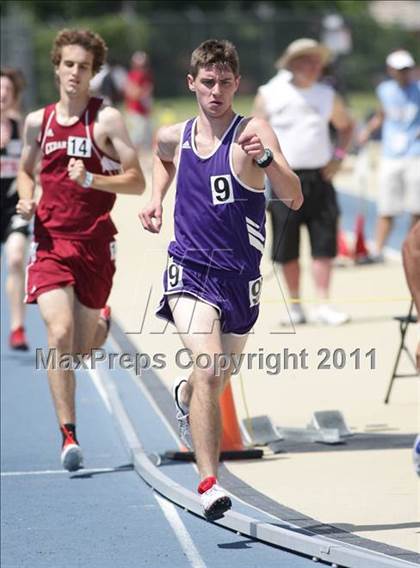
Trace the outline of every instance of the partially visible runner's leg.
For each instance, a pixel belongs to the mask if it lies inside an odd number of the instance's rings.
[[[9,300],[10,310],[10,327],[11,331],[9,340],[10,348],[18,350],[27,350],[29,349],[24,327],[24,321],[25,305],[23,301],[24,296],[25,276],[25,259],[27,244],[27,237],[20,232],[12,232],[7,239],[5,245],[6,260],[7,266],[6,288]]]
[[[215,363],[215,356],[222,353],[222,346],[220,324],[217,311],[214,307],[188,295],[170,296],[169,302],[177,329],[184,344],[192,353],[195,361],[193,373],[189,376],[187,389],[190,389],[191,395],[189,406],[191,431],[194,449],[201,480],[198,490],[201,496],[204,514],[207,519],[212,520],[219,518],[231,507],[231,500],[224,490],[217,484],[217,474],[220,450],[221,422],[219,400],[223,385],[223,375],[216,376]],[[184,405],[189,401],[184,400]]]
[[[76,435],[75,390],[75,378],[70,357],[73,353],[74,313],[74,307],[75,297],[73,287],[58,288],[40,295],[38,299],[38,304],[47,329],[48,339],[48,346],[55,359],[55,364],[51,364],[48,370],[49,385],[63,440],[61,460],[64,468],[73,471],[82,467],[83,458]],[[62,368],[59,363],[65,361],[65,356],[69,357],[69,369]]]

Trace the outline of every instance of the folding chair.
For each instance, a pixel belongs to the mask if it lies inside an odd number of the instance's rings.
[[[395,320],[399,322],[400,330],[400,343],[396,358],[384,403],[387,404],[389,400],[395,379],[400,378],[415,377],[420,375],[417,371],[416,363],[412,355],[405,344],[405,339],[409,324],[417,322],[417,318],[413,315],[414,301],[412,300],[410,304],[409,310],[407,315],[394,317]],[[398,373],[398,367],[403,350],[406,353],[413,366],[416,371],[415,373]]]

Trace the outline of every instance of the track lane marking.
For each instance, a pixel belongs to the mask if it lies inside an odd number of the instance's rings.
[[[197,548],[194,543],[190,534],[186,528],[174,504],[154,492],[155,497],[167,521],[171,527],[178,541],[192,568],[207,568]],[[89,374],[99,394],[110,413],[112,413],[112,409],[108,393],[102,382],[101,378],[95,370],[89,368]],[[131,432],[132,427],[131,423],[126,422],[125,427],[126,435],[128,430],[133,440],[137,442],[137,436],[135,432]],[[149,396],[149,403],[153,402],[156,407],[154,400]],[[160,412],[158,408],[155,409]]]
[[[104,473],[123,472],[127,470],[121,470],[117,468],[103,468],[83,469],[84,468],[71,472],[64,470],[46,470],[24,471],[13,471],[1,472],[0,475],[2,477],[10,477],[29,476],[52,475],[66,475],[83,474]]]
[[[207,568],[185,525],[180,517],[175,505],[155,492],[154,495],[163,513],[175,534],[180,544],[183,551],[187,557],[190,563],[193,568]]]

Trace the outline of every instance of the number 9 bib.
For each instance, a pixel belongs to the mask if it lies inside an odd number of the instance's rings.
[[[213,205],[225,204],[234,202],[233,188],[230,173],[225,175],[211,176],[210,181],[211,188],[213,201]]]

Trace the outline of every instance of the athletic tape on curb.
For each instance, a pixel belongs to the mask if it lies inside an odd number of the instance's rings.
[[[279,521],[283,526],[272,523],[268,523],[234,511],[228,511],[223,518],[213,522],[219,525],[252,538],[295,552],[348,568],[416,568],[417,564],[387,556],[377,552],[368,551],[354,545],[337,543],[337,541],[311,534],[306,530],[283,521]],[[97,374],[108,397],[112,411],[121,432],[123,440],[132,459],[134,468],[140,477],[156,491],[179,506],[203,518],[200,497],[182,486],[160,471],[150,460],[143,448],[140,440],[122,403],[117,389],[108,373],[103,369],[98,369]]]

